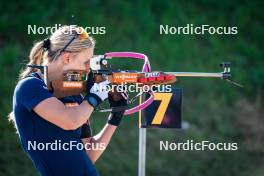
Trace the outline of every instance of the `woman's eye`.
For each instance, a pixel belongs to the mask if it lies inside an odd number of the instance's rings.
[[[90,64],[90,60],[84,62],[85,65],[89,65]]]
[[[89,68],[90,65],[89,62],[85,62],[84,65],[86,68]]]

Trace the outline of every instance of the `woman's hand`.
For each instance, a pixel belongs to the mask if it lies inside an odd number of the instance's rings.
[[[90,72],[88,76],[88,79],[86,87],[87,93],[87,95],[85,97],[89,104],[95,108],[100,104],[106,99],[108,98],[109,87],[108,89],[107,86],[111,83],[107,80],[99,83],[95,83],[94,80],[92,73]]]
[[[119,93],[120,92],[109,93],[109,103],[111,108],[113,108],[123,106],[127,106],[128,102],[127,104],[128,95],[127,92],[123,92]],[[114,125],[115,126],[119,126],[120,124],[125,111],[124,109],[123,111],[113,112],[110,115],[108,119],[108,124]]]

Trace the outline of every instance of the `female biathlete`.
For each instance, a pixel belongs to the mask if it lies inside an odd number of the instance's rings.
[[[40,174],[44,176],[56,176],[60,175],[67,176],[93,176],[98,174],[94,164],[104,151],[121,120],[124,112],[110,113],[107,123],[101,131],[96,135],[92,137],[89,119],[95,108],[107,98],[111,107],[122,106],[127,106],[127,94],[123,94],[122,98],[118,101],[114,101],[107,89],[95,90],[95,85],[90,76],[87,82],[87,94],[84,96],[80,95],[76,95],[60,98],[56,98],[48,88],[44,82],[43,74],[39,70],[32,68],[26,68],[20,75],[20,79],[14,91],[13,100],[13,111],[10,116],[16,127],[23,148],[31,159]],[[93,55],[95,42],[81,27],[63,26],[52,34],[49,38],[35,44],[30,53],[29,60],[29,64],[34,65],[48,65],[48,77],[50,81],[55,80],[62,76],[63,71],[68,70],[85,70],[89,65],[89,60]],[[66,106],[67,103],[78,103],[77,106]],[[108,85],[108,80],[100,83],[103,86]],[[85,147],[79,147],[81,143]]]

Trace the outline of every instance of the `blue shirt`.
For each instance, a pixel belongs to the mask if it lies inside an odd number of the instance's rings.
[[[18,82],[14,92],[13,101],[13,110],[14,112],[16,125],[23,148],[30,157],[40,174],[44,176],[56,176],[60,175],[67,176],[94,176],[98,174],[93,164],[87,155],[84,148],[82,150],[78,144],[81,144],[81,128],[74,130],[65,130],[49,122],[41,117],[33,111],[33,108],[42,101],[53,96],[46,86],[43,80],[39,77],[37,73],[33,73],[24,79]],[[63,103],[72,102],[81,103],[81,95],[68,97],[60,99]]]

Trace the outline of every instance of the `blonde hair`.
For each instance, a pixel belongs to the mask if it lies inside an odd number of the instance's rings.
[[[56,60],[61,53],[62,52],[79,52],[83,50],[84,49],[90,48],[95,46],[95,40],[91,37],[89,37],[82,27],[74,26],[62,26],[50,36],[49,41],[49,48],[45,48],[45,40],[40,41],[36,43],[35,43],[30,52],[28,65],[40,65],[44,63],[45,61],[50,62],[52,62]],[[33,72],[35,72],[38,70],[36,68],[28,67],[21,71],[21,72],[19,76],[19,80],[23,79]],[[14,113],[12,112],[7,116],[9,117],[9,121],[13,121],[15,125]],[[68,45],[66,48],[64,47]],[[78,36],[80,37],[75,37]]]
[[[52,62],[52,61],[56,60],[61,53],[64,47],[68,44],[69,44],[64,51],[62,52],[80,52],[81,50],[89,48],[94,47],[95,43],[95,40],[91,37],[89,37],[82,27],[74,26],[62,26],[50,36],[49,41],[50,42],[49,49],[45,50],[44,45],[44,40],[37,42],[30,51],[29,60],[28,64],[33,65],[39,65],[43,64],[44,61]],[[27,68],[20,73],[19,79],[23,79],[31,73],[37,71],[36,68],[27,67]],[[80,37],[75,38],[76,34],[80,34]],[[75,39],[70,43],[70,45],[69,43],[73,38]],[[82,36],[84,35],[85,37]]]

